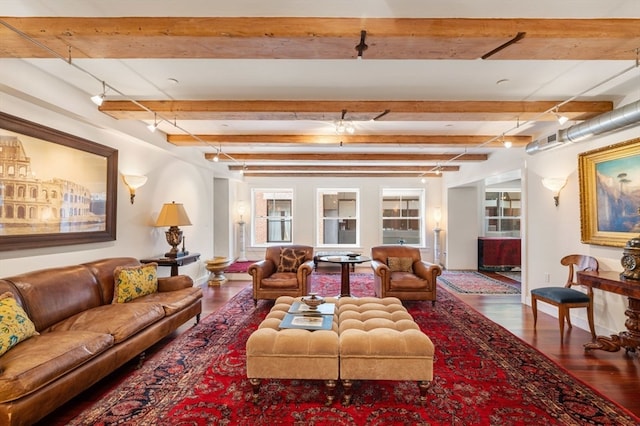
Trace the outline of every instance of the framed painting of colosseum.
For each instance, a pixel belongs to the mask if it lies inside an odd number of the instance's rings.
[[[116,239],[116,204],[118,151],[112,148],[0,112],[0,251],[18,250],[109,241]]]
[[[640,138],[616,144],[579,154],[580,207],[581,213],[581,242],[590,244],[621,247],[625,246],[626,242],[640,233]]]

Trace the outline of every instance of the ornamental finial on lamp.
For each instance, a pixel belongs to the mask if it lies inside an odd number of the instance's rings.
[[[192,224],[182,204],[177,204],[173,202],[164,204],[154,226],[160,227],[169,226],[169,228],[166,232],[166,239],[168,243],[172,247],[170,251],[164,254],[166,257],[173,258],[181,257],[188,254],[186,250],[179,251],[177,247],[182,242],[183,236],[183,232],[179,228],[179,226],[188,226]]]

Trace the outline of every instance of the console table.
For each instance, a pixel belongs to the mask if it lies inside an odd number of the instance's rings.
[[[149,258],[145,259],[140,259],[140,263],[150,263],[154,262],[158,264],[158,266],[164,266],[171,267],[171,276],[175,276],[178,275],[178,267],[186,265],[192,263],[198,260],[201,254],[198,253],[191,253],[184,256],[174,258],[164,257]]]
[[[595,342],[584,344],[585,350],[595,349],[599,349],[611,352],[615,352],[623,348],[628,352],[635,352],[640,346],[640,281],[630,280],[620,277],[620,272],[608,271],[577,271],[577,280],[578,284],[629,297],[628,298],[628,307],[625,313],[627,319],[624,323],[628,331],[622,331],[616,335],[606,336],[598,336]]]

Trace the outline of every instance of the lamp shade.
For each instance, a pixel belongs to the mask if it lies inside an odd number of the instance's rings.
[[[166,203],[164,204],[156,221],[155,226],[161,227],[168,226],[184,226],[191,225],[190,220],[182,204],[173,202],[171,203]]]
[[[122,175],[123,180],[127,186],[131,189],[137,189],[144,185],[147,181],[148,178],[146,176],[138,175]]]
[[[542,181],[543,186],[551,191],[555,193],[558,193],[566,184],[566,178],[543,178]]]

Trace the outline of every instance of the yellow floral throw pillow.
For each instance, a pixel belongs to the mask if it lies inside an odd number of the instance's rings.
[[[114,271],[114,280],[115,282],[113,303],[125,303],[139,297],[157,292],[158,288],[157,273],[157,263],[149,263],[144,265],[125,267],[116,267]]]
[[[25,311],[18,304],[12,293],[7,292],[0,295],[0,356],[5,353],[20,342],[26,340],[31,337],[38,334],[35,329],[34,323],[29,319]]]

